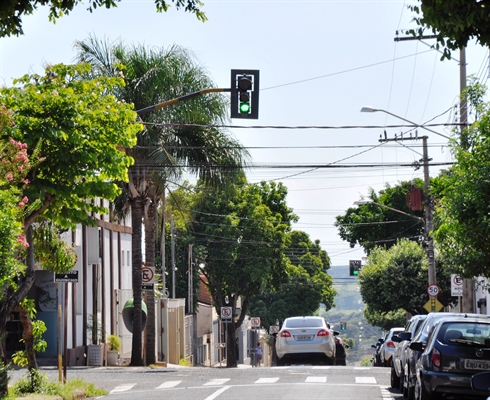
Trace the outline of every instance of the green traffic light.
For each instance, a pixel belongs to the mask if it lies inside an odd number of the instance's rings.
[[[355,269],[354,268],[353,275],[358,275],[358,271],[359,270]]]
[[[240,113],[244,114],[248,114],[250,111],[250,103],[246,102],[241,102],[239,106]]]

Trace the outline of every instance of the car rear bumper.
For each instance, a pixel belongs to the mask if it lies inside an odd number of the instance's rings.
[[[430,371],[424,371],[421,375],[421,381],[428,392],[442,394],[444,393],[457,394],[479,398],[485,398],[490,395],[490,391],[486,392],[478,391],[473,390],[471,384],[471,378],[473,374],[469,375],[463,375],[459,373],[438,372]]]

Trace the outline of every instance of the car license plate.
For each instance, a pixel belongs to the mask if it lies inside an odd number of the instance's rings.
[[[298,335],[294,338],[296,338],[296,340],[301,341],[307,341],[311,340],[311,335]]]
[[[484,370],[490,369],[490,361],[479,360],[465,359],[465,369]]]

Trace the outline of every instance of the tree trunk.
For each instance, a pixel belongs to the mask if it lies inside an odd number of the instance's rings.
[[[236,340],[236,331],[235,322],[226,323],[226,329],[227,333],[226,354],[227,368],[233,368],[237,367],[237,363]]]
[[[17,289],[15,292],[9,291],[5,293],[0,305],[0,339],[1,343],[0,350],[0,362],[5,365],[7,361],[4,342],[6,337],[6,324],[9,316],[14,309],[27,294],[31,288],[35,280],[34,261],[34,251],[32,231],[32,227],[28,226],[26,230],[26,240],[29,245],[27,249],[26,262],[26,267],[24,276],[19,278],[19,284]],[[0,395],[6,394],[8,390],[8,378],[7,369],[0,366]]]
[[[155,258],[156,244],[155,240],[156,224],[156,200],[154,196],[148,207],[145,217],[145,266],[150,267],[155,267]],[[155,333],[155,310],[154,289],[146,291],[147,307],[148,313],[147,317],[145,349],[146,359],[146,365],[155,364],[156,362],[155,345],[156,340]]]
[[[34,342],[32,321],[29,315],[29,311],[21,306],[20,311],[20,320],[22,324],[23,328],[23,332],[22,337],[24,341],[28,359],[28,363],[27,367],[29,370],[38,368],[34,348]]]
[[[134,305],[133,314],[132,352],[130,366],[143,366],[142,351],[142,250],[141,246],[142,238],[142,220],[144,201],[143,197],[136,197],[131,200],[132,226],[132,281]]]

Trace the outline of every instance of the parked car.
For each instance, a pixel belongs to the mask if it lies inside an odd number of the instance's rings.
[[[277,336],[276,341],[277,365],[284,365],[295,360],[324,363],[331,365],[335,364],[335,352],[336,346],[333,331],[329,329],[325,321],[322,317],[310,316],[302,317],[290,317],[285,319],[282,327]]]
[[[398,343],[396,346],[391,365],[391,387],[399,389],[403,392],[403,379],[405,360],[407,352],[412,336],[422,324],[422,322],[426,319],[427,315],[413,315],[408,322],[404,331],[392,337],[393,341]]]
[[[392,357],[395,350],[396,345],[392,338],[395,335],[405,330],[403,327],[395,327],[390,330],[385,337],[384,341],[380,348],[380,358],[382,363],[384,367],[390,367],[391,365]]]
[[[403,395],[409,400],[414,400],[414,396],[416,380],[416,365],[422,352],[411,347],[410,344],[405,359],[405,363],[403,379]],[[441,319],[451,317],[449,318],[465,317],[463,316],[478,318],[478,317],[485,318],[490,318],[490,316],[475,314],[453,313],[429,313],[424,321],[412,338],[412,342],[420,342],[426,345],[429,335],[435,323]]]
[[[372,361],[372,366],[383,366],[383,364],[381,360],[379,351],[381,346],[384,341],[384,338],[379,338],[375,345],[370,346],[373,348],[374,348],[374,353]]]
[[[472,376],[483,371],[490,371],[490,320],[486,318],[456,317],[441,318],[432,328],[427,343],[420,341],[414,341],[410,344],[410,348],[421,353],[416,366],[415,399],[420,400],[428,400],[433,398],[437,395],[450,394],[459,398],[480,396],[484,398],[490,395],[490,382],[487,381],[487,391],[476,391],[472,386]]]
[[[340,365],[345,366],[346,364],[346,348],[349,348],[349,346],[343,343],[342,338],[338,337],[339,333],[338,331],[334,331],[334,338],[336,347],[335,354],[335,365]]]

